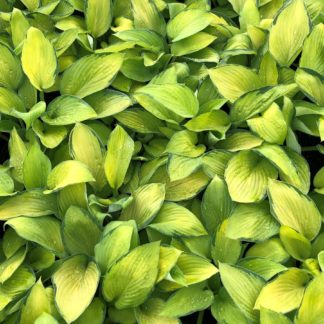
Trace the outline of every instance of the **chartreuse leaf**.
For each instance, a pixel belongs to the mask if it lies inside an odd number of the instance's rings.
[[[305,238],[304,236],[287,226],[281,226],[280,231],[280,239],[288,253],[295,259],[302,261],[310,257],[311,256],[312,248],[310,241]]]
[[[314,188],[315,186],[315,191],[321,194],[322,193],[324,193],[324,167],[322,167],[316,174],[313,180]]]
[[[251,321],[256,321],[257,315],[256,311],[254,311],[254,305],[257,298],[265,283],[263,279],[257,275],[245,269],[229,265],[224,263],[220,263],[219,268],[221,280],[225,288],[235,303],[245,316]]]
[[[314,202],[307,196],[303,194],[298,190],[293,187],[281,182],[270,179],[268,187],[269,192],[268,192],[271,204],[272,211],[274,215],[282,225],[288,226],[305,236],[307,239],[312,240],[319,232],[321,225],[321,216]]]
[[[96,244],[100,240],[101,231],[99,227],[95,221],[91,217],[87,211],[75,206],[71,206],[67,211],[64,218],[62,226],[63,226],[62,234],[65,246],[67,250],[71,255],[78,254],[85,254],[91,256],[94,254],[94,248]]]
[[[26,256],[27,251],[27,247],[23,246],[13,255],[0,264],[0,283],[2,284],[6,281],[8,280],[24,261]]]
[[[48,157],[44,154],[40,148],[39,144],[35,141],[30,147],[27,153],[23,163],[23,176],[25,188],[29,190],[36,188],[42,188],[46,187],[47,177],[51,170],[51,163]]]
[[[12,197],[8,199],[0,205],[0,220],[7,220],[15,217],[22,216],[37,217],[46,215],[57,214],[56,196],[52,195],[44,195],[41,191],[35,190],[34,191],[24,192],[16,196]]]
[[[56,324],[60,323],[56,320],[56,318],[49,314],[45,312],[35,320],[34,324]]]
[[[275,312],[269,309],[261,307],[260,310],[260,319],[262,324],[271,324],[275,322],[277,324],[291,324],[291,322],[288,317],[287,317],[281,313]]]
[[[154,219],[150,224],[149,227],[165,235],[174,236],[198,236],[208,234],[197,217],[191,212],[187,209],[175,203],[168,202],[163,204],[160,210]]]
[[[26,243],[24,239],[23,239],[11,228],[7,228],[3,236],[2,245],[2,249],[5,256],[7,258],[11,257],[16,252]]]
[[[262,200],[266,193],[268,178],[276,179],[277,175],[277,171],[268,161],[252,151],[241,151],[232,158],[227,165],[225,172],[225,179],[228,186],[229,193],[233,201],[246,203],[249,202],[256,202]]]
[[[193,158],[172,154],[169,158],[167,166],[168,172],[169,177],[171,182],[174,181],[180,180],[191,175],[194,172],[200,168],[201,164],[201,157]]]
[[[96,38],[106,33],[110,26],[112,19],[112,4],[111,0],[97,1],[99,0],[87,0],[85,3],[85,17],[87,27],[90,33]]]
[[[262,81],[256,73],[249,69],[243,66],[239,65],[229,65],[231,64],[222,66],[209,70],[209,74],[212,81],[222,96],[232,102],[233,102],[241,96],[248,92],[262,87]]]
[[[122,65],[123,59],[123,55],[118,53],[114,54],[108,55],[103,54],[103,55],[94,54],[83,57],[71,65],[63,74],[60,86],[60,91],[62,95],[73,95],[77,97],[82,98],[108,87],[113,80]]]
[[[229,216],[233,208],[233,203],[229,195],[228,191],[227,186],[224,180],[217,175],[216,174],[212,181],[210,182],[205,191],[202,200],[201,208],[202,214],[202,220],[205,224],[206,228],[210,233],[214,233],[217,228],[222,222],[225,219]]]
[[[160,249],[159,267],[159,271],[158,275],[157,282],[159,282],[166,277],[171,270],[175,265],[176,264],[178,259],[182,252],[182,251],[170,246],[171,247],[165,246],[161,246]]]
[[[54,49],[52,45],[49,40],[45,37],[41,30],[32,27],[28,30],[26,39],[23,46],[21,61],[22,61],[22,67],[25,73],[34,87],[41,91],[45,90],[49,88],[54,84],[57,68],[57,61]]]
[[[70,136],[70,144],[71,152],[74,158],[75,159],[85,164],[88,168],[96,180],[97,181],[92,185],[99,190],[103,188],[106,184],[104,172],[104,154],[100,143],[98,138],[91,128],[83,124],[76,124]]]
[[[83,100],[71,95],[64,95],[55,98],[48,106],[47,109],[46,114],[42,116],[42,120],[46,123],[50,125],[57,126],[68,125],[83,121],[88,119],[95,118],[97,115],[93,108]]]
[[[6,168],[0,168],[0,197],[3,196],[9,196],[14,194],[14,181],[8,173],[8,169]]]
[[[324,274],[321,273],[313,279],[309,284],[305,291],[303,299],[300,307],[297,314],[296,321],[297,324],[308,323],[317,323],[321,324],[323,321],[323,316],[322,316],[324,308],[324,301],[323,297],[324,293],[323,286],[324,288]]]
[[[103,323],[105,318],[106,312],[106,306],[102,299],[96,297],[82,314],[74,323],[77,324],[89,324],[87,323],[99,324]]]
[[[14,109],[21,112],[25,111],[24,103],[23,102],[19,96],[12,90],[6,88],[1,85],[0,88],[0,112],[3,114],[10,115],[14,115]]]
[[[27,19],[22,11],[16,8],[13,8],[11,15],[10,25],[11,29],[11,34],[12,41],[14,45],[16,48],[20,45],[21,45],[25,38],[27,32],[30,26],[30,25]]]
[[[36,247],[30,250],[27,256],[28,262],[32,267],[33,269],[38,270],[42,270],[46,269],[50,267],[54,264],[55,260],[55,254],[52,252],[40,246],[36,246]]]
[[[224,150],[213,150],[206,153],[202,156],[202,167],[205,174],[212,178],[216,175],[221,176],[223,176],[227,164],[229,160],[233,155],[232,153]]]
[[[77,319],[85,310],[90,304],[96,291],[100,277],[100,272],[95,262],[91,261],[84,255],[77,255],[65,260],[59,268],[54,274],[52,278],[53,285],[55,286],[55,302],[58,309],[65,321],[69,323]]]
[[[23,324],[33,324],[36,319],[44,313],[51,314],[51,309],[50,302],[46,293],[46,291],[40,279],[35,283],[35,284],[31,290],[25,303],[22,307],[20,321]]]
[[[108,152],[105,160],[104,167],[105,172],[109,185],[115,190],[119,189],[123,183],[126,175],[127,170],[129,167],[134,149],[134,142],[132,139],[122,127],[118,125],[112,132],[110,135],[108,143]]]
[[[21,82],[23,76],[22,71],[19,60],[17,58],[10,50],[9,48],[3,45],[0,45],[0,84],[8,88],[17,89]]]
[[[66,160],[57,165],[51,172],[48,176],[47,181],[47,186],[48,188],[47,193],[58,190],[70,185],[75,184],[88,182],[95,181],[94,177],[92,175],[87,167],[82,162],[71,160]]]
[[[281,274],[272,281],[263,287],[256,302],[255,307],[256,309],[260,309],[260,307],[264,307],[272,310],[276,312],[287,313],[299,307],[303,297],[306,284],[307,284],[310,279],[310,275],[306,271],[295,268],[291,268]]]
[[[180,289],[170,296],[166,302],[165,306],[161,313],[162,316],[173,317],[179,317],[187,315],[197,311],[203,310],[209,307],[212,303],[214,299],[214,296],[211,290],[205,289],[199,285],[195,285],[190,287]]]
[[[127,207],[123,209],[119,220],[127,220],[134,219],[136,222],[139,229],[141,229],[149,224],[156,215],[160,209],[164,201],[165,197],[165,184],[152,183],[152,184],[145,185],[138,188],[133,194],[133,200]]]
[[[263,202],[250,204],[238,204],[234,209],[231,215],[228,219],[228,223],[226,233],[227,236],[232,239],[240,239],[246,241],[263,241],[279,233],[279,225],[276,221],[272,216],[270,212],[269,204],[263,200]]]
[[[309,22],[309,18],[303,0],[293,0],[282,9],[274,21],[269,36],[269,51],[279,64],[285,66],[290,66],[300,52],[304,41],[308,34],[310,29]]]
[[[159,253],[160,247],[159,242],[154,242],[141,245],[133,250],[113,266],[105,276],[103,280],[102,292],[105,299],[110,302],[113,302],[117,309],[123,309],[131,307],[136,307],[143,303],[147,298],[153,287],[157,278],[158,272]]]
[[[11,219],[5,223],[13,228],[19,236],[28,241],[34,242],[60,256],[64,254],[64,250],[61,233],[61,224],[59,220],[52,216],[43,216],[38,218],[28,217],[19,217]]]

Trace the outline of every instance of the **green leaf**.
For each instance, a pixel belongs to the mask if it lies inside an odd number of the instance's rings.
[[[208,234],[197,217],[186,208],[174,203],[169,202],[163,204],[162,207],[153,221],[149,226],[149,228],[152,228],[159,232],[166,235],[173,236],[182,236],[187,237],[194,236],[198,236]]]
[[[262,278],[251,272],[241,268],[233,266],[223,263],[222,262],[219,266],[221,280],[225,288],[235,303],[243,313],[250,321],[255,322],[257,318],[257,314],[254,310],[254,305],[257,298],[259,294],[265,283],[265,282]]]
[[[61,224],[59,220],[52,216],[43,216],[35,218],[29,217],[19,217],[11,219],[5,223],[13,228],[19,236],[28,241],[36,243],[60,256],[64,255],[64,250],[61,233]]]
[[[56,195],[44,195],[41,191],[35,190],[34,191],[24,192],[16,196],[12,197],[8,199],[0,205],[0,220],[7,220],[15,217],[22,216],[37,217],[46,215],[57,214]]]
[[[61,94],[73,95],[82,98],[101,90],[109,86],[120,69],[123,62],[123,55],[118,53],[114,54],[104,55],[93,54],[88,56],[85,56],[73,63],[64,73],[60,85],[60,90]]]
[[[233,201],[246,203],[249,202],[256,202],[261,200],[265,197],[268,182],[268,178],[276,179],[277,175],[277,171],[267,160],[259,156],[255,153],[251,151],[242,151],[235,155],[229,162],[225,171],[225,179],[228,186],[229,193]]]
[[[175,42],[196,34],[204,29],[211,23],[212,19],[212,15],[208,12],[204,10],[198,9],[189,9],[182,11],[172,19],[168,22],[167,29],[167,33],[174,43]],[[190,21],[190,24],[187,23]]]
[[[105,276],[103,280],[102,292],[105,299],[111,303],[112,301],[117,309],[123,309],[131,307],[136,307],[143,303],[147,298],[153,287],[157,278],[158,272],[159,253],[160,247],[158,241],[153,243],[143,244],[133,250],[113,266]]]
[[[27,7],[29,11],[33,12],[34,11],[38,8],[39,8],[40,2],[39,0],[23,0],[22,3]]]
[[[36,283],[31,290],[25,303],[22,307],[20,321],[20,323],[25,324],[33,324],[37,318],[41,316],[44,313],[51,313],[51,309],[50,302],[46,293],[46,291],[40,279]]]
[[[135,92],[134,96],[141,106],[158,118],[164,120],[174,120],[176,121],[181,120],[181,117],[186,118],[191,118],[197,114],[199,107],[198,101],[191,90],[186,86],[178,84],[164,84],[160,85],[150,84],[140,88]]]
[[[77,319],[85,310],[90,304],[96,292],[100,276],[100,272],[97,266],[93,261],[89,261],[87,257],[83,255],[77,255],[65,260],[60,267],[54,274],[52,278],[53,285],[55,286],[55,302],[58,309],[65,321],[69,323]]]
[[[221,178],[224,174],[226,166],[230,158],[233,156],[232,153],[224,150],[212,150],[205,153],[202,157],[202,164],[203,170],[205,174],[212,178],[216,175],[221,176]]]
[[[7,174],[8,170],[0,168],[0,197],[3,196],[11,196],[13,193],[14,195],[14,185],[15,187],[14,181],[8,173]]]
[[[94,254],[94,247],[98,242],[101,235],[101,231],[99,227],[95,221],[91,217],[87,211],[75,206],[71,206],[67,211],[64,218],[62,226],[62,234],[65,246],[67,250],[71,255],[78,254],[85,254],[91,256]]]
[[[239,65],[229,65],[231,64],[222,66],[209,70],[209,74],[212,81],[222,96],[232,102],[233,102],[240,97],[246,93],[251,91],[262,87],[262,83],[259,77],[256,73],[249,69],[243,66]]]
[[[71,160],[67,160],[60,163],[52,170],[47,179],[47,186],[48,188],[47,193],[58,190],[70,185],[75,184],[88,182],[95,181],[95,180],[87,167],[82,163],[78,161]]]
[[[260,307],[264,307],[280,313],[287,313],[299,307],[303,297],[306,284],[307,284],[310,279],[309,275],[306,271],[295,268],[291,268],[281,274],[272,281],[263,287],[257,300],[255,306],[256,309],[260,309]]]
[[[26,36],[28,30],[30,26],[28,21],[23,12],[20,10],[14,7],[12,11],[10,24],[12,41],[14,45],[16,48],[20,46],[24,40]]]
[[[315,191],[319,193],[323,193],[324,191],[324,167],[322,167],[316,174],[314,177],[313,182],[315,189]]]
[[[7,258],[11,257],[16,252],[26,243],[12,228],[7,228],[3,235],[2,244],[2,249],[5,256]]]
[[[38,143],[36,142],[30,146],[23,163],[23,176],[25,188],[28,190],[38,188],[44,188],[46,185],[47,177],[51,170],[51,163],[49,159],[41,150]]]
[[[105,34],[108,30],[111,24],[112,18],[112,4],[111,0],[106,0],[102,1],[96,0],[87,0],[85,3],[85,17],[87,28],[92,35],[96,38]]]
[[[127,170],[129,167],[134,149],[134,141],[121,126],[117,125],[110,135],[108,143],[108,152],[105,161],[104,167],[106,176],[109,184],[112,188],[116,190],[120,188],[124,181],[126,174]]]
[[[212,290],[203,290],[201,286],[194,286],[180,289],[170,296],[166,302],[165,306],[161,313],[162,316],[173,317],[180,317],[199,311],[203,310],[209,307],[213,303],[214,297]]]
[[[290,66],[300,52],[304,41],[308,34],[310,29],[309,19],[303,0],[293,0],[280,11],[274,22],[269,35],[269,51],[279,64],[285,66]]]
[[[14,92],[13,91],[2,86],[0,86],[0,111],[2,114],[9,115],[14,115],[15,108],[18,111],[25,111],[24,103],[23,102],[19,96]]]
[[[178,259],[182,252],[182,251],[170,246],[161,246],[160,249],[159,267],[159,271],[158,275],[157,282],[159,282],[167,277],[172,268],[176,265]]]
[[[275,312],[271,310],[261,307],[260,312],[260,319],[263,324],[271,324],[275,322],[277,324],[291,324],[291,322],[288,317],[287,317],[280,313]]]
[[[86,324],[90,323],[95,324],[102,324],[104,321],[106,314],[106,306],[102,299],[95,297],[91,303],[78,319],[73,323],[78,324]]]
[[[279,225],[272,216],[270,212],[269,204],[266,202],[259,202],[261,203],[247,204],[238,204],[234,209],[231,215],[228,220],[228,224],[226,234],[229,238],[234,239],[238,239],[246,241],[263,241],[279,233]]]
[[[200,157],[194,158],[186,157],[178,155],[172,154],[169,158],[167,168],[168,174],[171,182],[174,181],[180,180],[191,175],[191,174],[199,169],[201,165],[201,159]]]
[[[58,324],[58,321],[51,315],[45,312],[35,320],[34,324]]]
[[[42,120],[47,124],[57,126],[68,125],[72,124],[97,117],[97,115],[93,108],[84,101],[74,96],[69,95],[57,96],[53,101],[51,101],[47,108],[46,114],[42,116]]]
[[[131,203],[127,207],[123,209],[119,220],[127,220],[134,219],[136,222],[139,230],[147,226],[154,218],[160,209],[164,201],[165,195],[165,184],[152,183],[152,184],[145,185],[138,188],[132,195],[133,199]]]
[[[28,30],[26,39],[24,42],[21,59],[22,63],[22,67],[25,73],[34,87],[41,91],[49,88],[54,85],[57,68],[57,61],[54,49],[50,42],[43,34],[39,29],[32,27]]]
[[[324,273],[321,273],[311,281],[305,291],[302,303],[297,314],[296,322],[297,324],[308,323],[317,323],[321,324],[323,321],[324,301],[323,297],[324,295]]]
[[[312,248],[310,241],[305,238],[305,237],[294,230],[287,226],[281,226],[280,231],[280,240],[282,241],[283,245],[289,254],[295,259],[300,260],[298,261],[303,261],[311,256]]]
[[[321,225],[321,216],[314,202],[310,198],[291,186],[279,181],[271,180],[270,179],[268,187],[272,211],[275,216],[282,225],[288,226],[305,236],[307,239],[312,240],[319,232]]]

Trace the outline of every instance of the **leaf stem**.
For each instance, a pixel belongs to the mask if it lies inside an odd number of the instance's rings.
[[[198,313],[198,316],[196,324],[202,324],[203,323],[204,311],[205,310],[201,311]]]
[[[317,151],[318,149],[318,147],[316,146],[304,146],[306,147],[302,147],[302,151],[304,152],[313,151]]]
[[[45,101],[44,98],[44,92],[42,91],[40,91],[40,99],[41,101]]]

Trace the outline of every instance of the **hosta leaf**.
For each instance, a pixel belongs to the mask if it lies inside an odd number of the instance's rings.
[[[268,188],[272,211],[275,216],[281,224],[292,228],[303,235],[311,241],[319,232],[321,225],[321,216],[314,202],[307,196],[303,194],[298,190],[293,187],[288,185],[283,182],[272,180],[270,180]]]
[[[278,313],[268,309],[261,307],[260,312],[260,319],[263,324],[272,324],[275,320],[275,323],[280,324],[289,324],[293,323],[289,320],[290,319],[281,313]]]
[[[34,242],[51,251],[59,255],[64,255],[64,249],[61,234],[61,225],[59,221],[55,217],[51,216],[45,216],[41,217],[34,218],[30,217],[19,217],[11,219],[5,223],[14,229],[18,235],[28,241]]]
[[[101,231],[97,223],[91,217],[87,211],[75,206],[71,206],[67,211],[64,218],[62,226],[63,226],[62,234],[65,246],[67,250],[71,255],[78,254],[85,254],[91,256],[94,254],[94,248],[96,244],[99,240],[101,235]]]
[[[160,209],[164,201],[165,195],[165,184],[152,183],[152,184],[145,185],[138,188],[133,194],[133,199],[131,203],[124,209],[122,211],[120,218],[121,220],[125,220],[134,219],[136,222],[139,229],[141,229],[149,224],[156,215]]]
[[[24,261],[24,260],[26,256],[27,250],[25,246],[23,246],[13,255],[0,264],[0,283],[2,284],[9,279]]]
[[[50,42],[39,29],[32,27],[28,30],[26,39],[24,42],[22,53],[22,67],[25,73],[34,87],[41,91],[50,88],[54,84],[57,67],[57,61],[54,49]]]
[[[164,203],[157,215],[151,223],[149,227],[154,229],[163,234],[171,236],[198,236],[208,234],[204,228],[197,217],[186,208],[174,203],[168,202],[170,203]]]
[[[11,177],[7,172],[7,170],[1,170],[0,168],[0,197],[3,196],[9,196],[13,194],[14,194],[14,185],[15,187],[14,181]]]
[[[88,29],[92,35],[96,38],[103,35],[109,28],[111,23],[112,17],[112,4],[111,0],[97,1],[99,0],[87,0],[85,3],[85,12],[86,24]]]
[[[96,117],[97,115],[93,108],[84,101],[74,96],[68,95],[64,95],[56,98],[49,104],[45,115],[42,116],[42,120],[47,124],[56,126],[73,124],[79,122]]]
[[[53,285],[55,286],[55,303],[60,313],[66,322],[70,323],[78,318],[90,304],[96,291],[100,277],[100,272],[96,264],[83,255],[77,255],[65,260],[59,268],[54,274],[52,278]]]
[[[134,149],[134,142],[132,139],[122,127],[118,125],[112,132],[110,135],[108,143],[108,152],[105,160],[104,167],[106,176],[109,184],[112,188],[116,190],[123,184],[126,174],[128,167],[129,167]]]
[[[23,102],[19,96],[14,92],[2,86],[0,86],[0,111],[2,114],[11,115],[13,114],[15,108],[18,111],[25,111],[24,103]]]
[[[212,150],[203,155],[202,160],[202,166],[204,171],[206,175],[210,176],[212,178],[216,175],[223,177],[225,169],[227,164],[229,160],[233,155],[229,152],[224,150]]]
[[[16,196],[10,198],[4,202],[0,206],[0,220],[7,220],[15,217],[22,216],[37,217],[46,215],[57,214],[56,195],[45,195],[40,191],[36,190],[34,191],[24,192]]]
[[[102,299],[95,297],[91,303],[78,319],[73,323],[78,324],[89,324],[87,323],[99,324],[103,323],[105,318],[106,312],[106,306]]]
[[[225,288],[235,303],[247,318],[251,321],[256,321],[257,315],[254,309],[254,305],[257,298],[265,283],[263,279],[257,275],[251,272],[241,268],[233,266],[223,263],[219,265],[220,276],[223,284]]]
[[[3,252],[6,258],[7,258],[11,257],[14,253],[18,251],[20,247],[22,247],[26,242],[19,236],[17,234],[12,228],[7,228],[3,236],[2,245]]]
[[[121,309],[138,306],[146,300],[154,285],[158,274],[159,248],[160,250],[159,242],[152,243],[144,244],[133,250],[121,260],[114,265],[104,277],[103,282],[102,290],[104,298],[108,301],[113,302],[117,309]]]
[[[10,24],[12,36],[12,41],[15,47],[18,47],[24,40],[30,25],[27,19],[22,11],[16,8],[13,8],[13,11],[12,11]]]
[[[310,279],[309,275],[306,271],[295,268],[291,268],[281,274],[272,281],[263,287],[257,300],[255,306],[256,309],[260,309],[260,307],[264,307],[280,313],[287,313],[299,307],[303,297],[306,284],[307,284]]]
[[[270,213],[270,209],[267,202],[260,202],[262,203],[246,204],[238,204],[234,209],[231,215],[228,220],[228,223],[226,233],[227,236],[232,239],[239,239],[247,241],[263,241],[273,236],[279,232],[279,224],[275,221]]]
[[[73,95],[82,98],[108,87],[121,67],[123,60],[123,55],[118,53],[114,54],[104,55],[93,54],[88,56],[85,56],[73,63],[64,73],[61,81],[60,88],[61,94]]]
[[[179,250],[173,247],[161,246],[160,249],[159,267],[159,271],[158,275],[157,282],[159,282],[166,277],[171,270],[175,265],[176,264],[178,259],[182,252],[182,251]]]
[[[229,162],[225,171],[225,178],[231,198],[235,201],[247,203],[248,202],[256,202],[262,200],[266,193],[268,178],[276,179],[277,175],[277,172],[273,166],[265,159],[250,151],[242,151],[234,156]]]
[[[167,167],[168,169],[168,174],[171,182],[174,181],[180,180],[191,175],[194,172],[201,166],[201,159],[200,157],[194,158],[186,157],[173,154],[169,158]]]
[[[310,29],[309,23],[309,19],[303,0],[293,0],[280,11],[274,22],[269,35],[269,48],[270,52],[280,65],[290,66],[300,52],[304,41],[308,34]]]
[[[58,324],[58,321],[51,315],[45,312],[37,318],[34,323],[37,324]]]

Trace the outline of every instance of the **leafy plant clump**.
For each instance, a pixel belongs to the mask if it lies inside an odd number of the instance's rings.
[[[0,245],[0,322],[30,324],[81,323],[164,324],[188,323],[193,319],[199,323],[260,324],[324,324],[324,176],[323,158],[324,122],[324,4],[322,0],[188,0],[183,2],[166,0],[0,0],[0,135],[2,143],[0,174],[0,219],[3,229]]]

